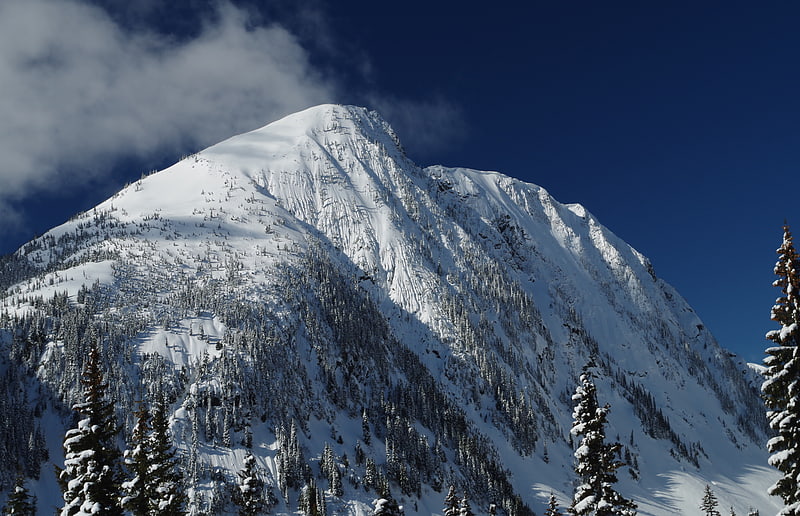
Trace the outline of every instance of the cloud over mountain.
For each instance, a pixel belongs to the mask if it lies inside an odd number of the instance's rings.
[[[98,7],[74,0],[10,0],[0,4],[0,83],[4,84],[0,100],[0,151],[5,163],[0,169],[0,211],[10,211],[9,202],[37,191],[85,184],[98,176],[124,152],[135,155],[190,146],[196,148],[240,131],[250,129],[295,110],[333,98],[334,82],[318,73],[310,64],[308,53],[288,30],[279,25],[252,26],[245,12],[225,2],[191,39],[179,40],[147,31],[123,28]]]

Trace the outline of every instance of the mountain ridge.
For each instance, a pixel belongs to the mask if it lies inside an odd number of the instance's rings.
[[[90,310],[84,300],[97,298],[94,317],[118,329],[119,343],[105,342],[107,359],[120,383],[119,404],[129,406],[148,367],[172,368],[169,387],[144,385],[145,392],[164,389],[174,397],[173,430],[187,434],[192,416],[236,420],[231,434],[240,435],[249,410],[254,430],[265,446],[257,459],[279,484],[280,468],[272,450],[280,447],[280,428],[297,420],[303,429],[307,454],[320,453],[323,438],[311,436],[310,428],[327,425],[342,440],[335,453],[350,455],[361,433],[353,429],[363,410],[380,421],[371,421],[373,436],[387,451],[370,450],[395,489],[427,515],[441,506],[435,487],[450,482],[473,490],[482,503],[494,495],[509,512],[542,508],[551,489],[566,503],[570,492],[569,397],[584,362],[598,360],[598,391],[612,406],[611,429],[622,436],[639,465],[621,483],[640,504],[640,514],[672,514],[696,505],[686,494],[702,493],[702,478],[725,488],[720,499],[744,512],[746,502],[765,510],[775,507],[751,472],[771,478],[765,465],[763,410],[753,389],[755,374],[724,352],[678,292],[657,277],[648,260],[599,223],[581,204],[561,205],[542,188],[497,173],[439,166],[420,168],[406,156],[395,133],[379,115],[359,107],[324,104],[212,146],[128,186],[115,196],[20,248],[15,259],[42,273],[15,285],[3,297],[4,320],[41,311],[42,301],[66,291],[66,310]],[[78,371],[55,373],[58,354],[79,346],[43,322],[44,352],[27,357],[39,383],[52,387],[56,401],[73,402]],[[281,408],[279,389],[269,386],[264,400],[240,401],[254,394],[244,385],[223,385],[223,371],[266,387],[272,381],[296,397]],[[233,443],[219,458],[200,452],[193,460],[236,472],[243,449]],[[331,499],[343,512],[359,514],[371,494],[351,485],[342,500]],[[487,470],[470,462],[476,448],[486,454],[491,467],[509,470],[488,482],[473,477]],[[465,428],[458,439],[454,429],[436,422],[425,410],[440,411]],[[198,474],[198,492],[210,497],[216,481]],[[390,441],[403,448],[401,469],[389,455]],[[224,432],[208,421],[207,439],[216,443]],[[430,464],[425,455],[445,456],[447,468]],[[437,409],[414,389],[426,385]],[[277,511],[290,511],[292,486]],[[262,352],[276,362],[268,365],[254,359]],[[347,473],[362,479],[364,468],[353,466]],[[720,471],[739,467],[741,478]]]

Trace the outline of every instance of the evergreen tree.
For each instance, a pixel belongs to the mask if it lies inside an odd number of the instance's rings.
[[[575,491],[571,511],[575,515],[590,515],[595,516],[616,515],[627,516],[636,514],[636,505],[619,494],[613,487],[617,480],[615,471],[624,464],[615,458],[621,446],[619,443],[605,443],[605,428],[609,405],[599,406],[590,363],[584,367],[575,393],[572,397],[576,404],[573,414],[574,423],[570,434],[581,437],[580,443],[574,455],[576,460],[575,471],[581,481]]]
[[[121,454],[114,441],[118,432],[113,411],[113,405],[105,398],[107,386],[104,380],[100,364],[100,356],[97,346],[92,346],[82,378],[84,402],[75,404],[73,409],[83,416],[76,427],[67,431],[64,441],[65,460],[63,469],[57,467],[58,479],[63,494],[64,504],[60,512],[61,516],[71,516],[79,512],[95,514],[122,514],[119,500],[121,477]]]
[[[455,487],[451,485],[448,492],[444,502],[443,516],[457,516],[459,511],[459,500],[455,492]]]
[[[365,473],[363,481],[365,489],[368,491],[372,488],[378,487],[378,476],[377,469],[376,465],[374,461],[371,457],[367,457],[366,462],[365,469]]]
[[[703,498],[701,503],[700,508],[703,512],[705,516],[721,516],[719,511],[717,511],[718,501],[714,493],[708,484],[706,484]]]
[[[332,495],[338,498],[344,496],[344,491],[342,482],[341,477],[341,473],[338,467],[334,464],[331,471],[329,478],[329,488]]]
[[[555,495],[551,493],[549,500],[547,509],[545,511],[544,516],[562,516]]]
[[[137,421],[132,433],[130,447],[125,453],[125,462],[133,477],[122,485],[125,495],[122,502],[124,508],[135,516],[156,514],[173,516],[185,514],[186,496],[183,490],[182,478],[176,467],[175,451],[168,433],[168,422],[165,415],[163,405],[157,404],[152,417],[143,403],[136,413]]]
[[[20,475],[17,478],[11,492],[8,497],[7,503],[3,510],[2,515],[36,516],[36,499],[30,495],[29,491],[25,486],[25,478]]]
[[[313,478],[311,478],[308,484],[304,485],[301,491],[298,505],[301,512],[306,516],[323,516],[324,513],[321,512],[319,508],[319,494]]]
[[[376,500],[373,516],[401,516],[404,514],[401,507],[399,507],[395,499],[390,495]]]
[[[800,515],[800,487],[797,482],[800,477],[800,387],[796,381],[800,376],[800,292],[800,260],[793,244],[793,239],[788,225],[784,225],[783,241],[777,252],[779,256],[774,271],[778,278],[772,285],[781,288],[781,294],[771,312],[771,319],[782,326],[779,330],[770,331],[766,337],[775,344],[766,350],[764,381],[762,385],[762,393],[767,410],[767,417],[770,427],[778,434],[769,440],[767,446],[770,453],[769,463],[784,475],[767,491],[772,495],[780,496],[786,505],[779,515]]]
[[[169,421],[166,410],[166,403],[163,399],[157,402],[152,413],[152,428],[149,441],[151,456],[151,467],[153,487],[156,494],[153,504],[154,509],[158,514],[166,516],[178,516],[186,513],[187,496],[184,487],[184,478],[178,466],[178,461],[169,428]]]
[[[150,480],[150,452],[149,448],[150,416],[144,404],[140,404],[139,410],[135,413],[136,421],[131,437],[131,444],[129,449],[124,452],[125,463],[133,477],[121,485],[125,494],[122,500],[123,507],[135,516],[148,516],[150,512],[150,500],[155,497]]]
[[[341,477],[341,473],[337,464],[337,458],[329,444],[326,442],[320,464],[321,473],[328,479],[329,485],[329,490],[332,495],[336,497],[341,497],[343,494],[343,487]]]
[[[461,500],[459,506],[459,516],[475,516],[468,501],[466,494]]]
[[[365,460],[365,454],[362,447],[361,446],[360,441],[357,441],[355,447],[354,456],[355,454],[355,462],[358,466],[359,465],[363,464]]]
[[[321,516],[327,516],[327,509],[325,496],[323,490],[317,489],[317,500],[318,514]]]
[[[366,408],[362,410],[362,438],[365,445],[368,446],[371,444],[371,435],[369,421],[367,413]]]
[[[266,505],[264,497],[264,483],[261,479],[257,471],[255,461],[255,457],[248,451],[245,457],[244,464],[244,470],[239,472],[238,495],[234,500],[239,507],[239,516],[254,516],[262,512]]]
[[[244,428],[244,433],[242,441],[243,446],[247,448],[252,448],[253,444],[253,438],[252,431],[250,423],[248,418]]]
[[[304,458],[297,433],[296,421],[292,420],[287,440],[285,430],[281,429],[279,437],[280,447],[280,453],[279,470],[281,486],[280,487],[285,497],[289,488],[299,488],[303,486],[306,478],[311,474]]]

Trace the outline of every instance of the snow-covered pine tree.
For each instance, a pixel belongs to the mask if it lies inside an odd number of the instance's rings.
[[[242,441],[243,446],[247,448],[252,448],[253,444],[253,436],[250,424],[248,423],[244,428],[244,433]]]
[[[363,482],[365,489],[369,492],[371,488],[376,488],[378,485],[378,476],[377,467],[374,461],[371,457],[367,457],[365,465],[365,472]]]
[[[555,495],[551,493],[548,503],[548,506],[544,513],[545,516],[563,516],[559,508]]]
[[[298,437],[296,421],[292,420],[287,439],[287,433],[283,427],[278,429],[278,438],[280,446],[279,475],[280,488],[286,498],[289,489],[295,489],[303,486],[306,478],[310,477],[310,471],[301,448]]]
[[[341,497],[344,495],[344,491],[342,482],[341,477],[341,473],[337,465],[334,464],[329,477],[329,489],[331,493],[334,497]]]
[[[154,491],[156,495],[152,502],[153,507],[157,514],[168,516],[176,516],[185,514],[188,500],[185,490],[184,478],[178,466],[178,461],[170,432],[166,401],[162,399],[155,403],[152,411],[151,432],[149,440],[149,445],[151,456],[151,472]]]
[[[28,490],[25,486],[25,478],[21,475],[17,477],[11,492],[8,497],[7,503],[2,512],[3,515],[26,516],[35,516],[37,511],[36,502],[36,498],[31,496]]]
[[[238,493],[234,500],[239,509],[239,516],[254,516],[262,512],[266,505],[263,492],[264,483],[257,471],[255,458],[249,450],[244,458],[244,469],[239,472]]]
[[[317,503],[318,511],[320,516],[327,516],[327,508],[325,495],[323,490],[317,489]]]
[[[444,501],[443,516],[457,516],[459,511],[459,500],[455,492],[455,488],[452,484],[449,489],[448,493]]]
[[[771,319],[781,325],[780,329],[768,332],[766,336],[775,345],[766,349],[765,367],[762,393],[767,410],[767,417],[770,427],[778,434],[769,440],[767,446],[770,453],[769,463],[784,475],[767,491],[772,495],[779,496],[784,500],[785,506],[779,514],[783,516],[800,514],[800,487],[797,482],[800,477],[800,385],[796,382],[800,375],[800,280],[800,260],[793,244],[793,239],[789,226],[785,224],[782,244],[777,250],[779,257],[774,270],[778,278],[772,285],[780,288],[782,293],[771,310]]]
[[[362,411],[362,437],[363,441],[366,446],[370,446],[371,442],[371,435],[369,421],[367,413],[365,407]]]
[[[186,459],[186,474],[188,478],[189,486],[196,487],[199,481],[200,469],[200,465],[198,456],[199,444],[199,414],[198,403],[195,395],[191,393],[186,404],[190,411],[191,416],[191,434],[188,452]]]
[[[312,477],[307,484],[302,487],[298,502],[298,507],[304,516],[322,516],[318,507],[318,496],[317,489],[313,477]]]
[[[124,461],[132,477],[122,483],[122,487],[124,494],[122,501],[122,507],[136,516],[148,516],[150,512],[150,501],[154,496],[150,480],[150,452],[149,448],[150,416],[144,404],[140,404],[139,409],[135,412],[136,422],[131,435],[130,447],[124,453]]]
[[[721,516],[720,512],[716,508],[718,505],[718,501],[715,494],[708,484],[706,484],[703,498],[699,507],[703,512],[704,516]]]
[[[624,464],[616,459],[620,443],[605,443],[605,428],[609,405],[599,407],[591,362],[583,368],[579,383],[572,398],[576,403],[573,415],[572,435],[582,437],[575,453],[575,471],[579,478],[580,482],[575,491],[570,513],[580,516],[598,516],[613,515],[628,516],[636,514],[636,507],[635,503],[623,497],[613,488],[617,480],[615,471]]]
[[[57,469],[59,483],[63,494],[64,504],[60,512],[60,516],[71,516],[80,512],[95,514],[121,514],[120,500],[121,468],[121,454],[114,441],[118,432],[112,405],[106,398],[106,386],[100,364],[100,354],[96,346],[92,345],[82,378],[84,402],[75,404],[73,409],[85,417],[78,422],[77,427],[67,431],[63,444],[65,455],[64,469]]]
[[[373,516],[402,516],[404,513],[401,507],[399,507],[395,499],[390,495],[376,500]]]
[[[320,464],[321,474],[328,479],[329,487],[329,492],[336,497],[341,497],[343,494],[343,489],[341,477],[341,473],[337,464],[338,460],[330,445],[326,441]]]
[[[362,447],[361,446],[360,441],[357,441],[354,448],[354,460],[357,465],[362,465],[364,462],[366,457]]]
[[[474,512],[472,510],[467,497],[465,493],[465,496],[461,500],[459,505],[459,509],[458,516],[474,516]]]
[[[185,514],[186,497],[182,483],[182,477],[176,467],[175,452],[168,433],[168,425],[162,404],[157,404],[152,416],[143,403],[136,413],[136,423],[132,433],[130,447],[125,452],[125,462],[132,476],[122,486],[125,495],[122,500],[123,507],[135,516],[156,514],[173,516]]]

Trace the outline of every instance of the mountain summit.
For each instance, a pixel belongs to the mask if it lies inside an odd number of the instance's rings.
[[[248,451],[273,492],[272,513],[293,513],[314,484],[330,514],[368,514],[377,496],[389,490],[409,514],[439,514],[449,485],[468,494],[476,514],[487,514],[490,502],[510,514],[543,513],[552,492],[565,507],[573,489],[572,395],[584,364],[594,361],[598,398],[611,406],[608,434],[623,443],[619,489],[639,505],[639,514],[670,515],[694,512],[710,483],[723,506],[774,512],[778,503],[764,494],[776,475],[766,465],[764,415],[750,370],[721,347],[681,296],[657,276],[647,259],[600,224],[583,206],[558,204],[544,189],[497,173],[439,166],[421,168],[408,159],[391,127],[378,114],[356,106],[320,105],[220,143],[127,186],[113,197],[27,244],[5,262],[1,330],[8,384],[26,386],[32,397],[17,402],[32,436],[60,417],[48,440],[50,461],[57,465],[69,407],[80,398],[80,378],[90,346],[99,341],[119,422],[130,433],[138,400],[168,399],[172,430],[186,472],[194,513],[225,514]],[[59,504],[49,467],[42,467],[38,499]],[[15,459],[37,474],[44,457]],[[7,486],[15,474],[8,466],[2,476]]]

